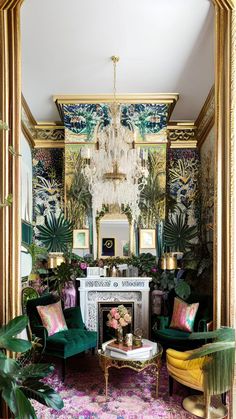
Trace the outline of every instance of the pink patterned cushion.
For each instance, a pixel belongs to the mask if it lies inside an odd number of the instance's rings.
[[[170,328],[179,329],[188,332],[192,332],[193,330],[194,322],[195,318],[199,305],[199,303],[188,304],[180,299],[179,298],[175,298],[174,303],[174,307],[171,321]]]
[[[51,305],[41,306],[37,306],[37,309],[41,319],[44,327],[47,329],[48,333],[49,337],[50,336],[58,332],[63,330],[67,330],[68,328],[66,324],[63,312],[62,313],[61,301],[56,302],[58,303],[49,304]]]

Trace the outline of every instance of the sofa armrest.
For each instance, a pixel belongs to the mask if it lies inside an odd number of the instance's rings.
[[[78,307],[73,307],[65,309],[63,311],[67,326],[69,329],[76,328],[82,329],[86,329],[82,317],[80,307],[76,306]]]

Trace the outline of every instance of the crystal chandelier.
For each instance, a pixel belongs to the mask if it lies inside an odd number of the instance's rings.
[[[119,57],[112,56],[114,71],[113,102],[110,107],[111,121],[107,127],[102,127],[100,122],[96,127],[93,140],[97,146],[93,148],[89,147],[83,147],[81,152],[84,159],[83,173],[89,184],[89,189],[92,196],[92,203],[95,216],[101,211],[104,205],[116,205],[130,210],[133,220],[137,220],[139,215],[139,206],[140,194],[146,183],[148,174],[147,165],[148,154],[147,150],[135,148],[135,131],[134,126],[126,127],[121,124],[120,106],[117,101],[116,92],[116,67]]]

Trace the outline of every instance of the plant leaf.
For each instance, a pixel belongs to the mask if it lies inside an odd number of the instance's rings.
[[[31,349],[32,345],[31,342],[28,341],[23,339],[7,337],[4,337],[0,339],[0,345],[5,348],[14,352],[24,352],[30,349]]]
[[[8,324],[0,328],[0,340],[2,336],[6,337],[10,337],[15,336],[22,332],[24,330],[28,323],[28,317],[23,315],[19,316],[18,316],[10,321]]]
[[[29,378],[42,378],[53,372],[54,368],[52,365],[48,364],[29,364],[31,365],[27,365],[23,370],[22,368],[19,375],[22,380],[25,380]]]
[[[16,419],[37,419],[34,409],[30,402],[21,389],[22,388],[17,387],[15,390],[15,396],[17,407],[17,412]]]
[[[45,384],[39,381],[33,380],[26,380],[28,381],[24,383],[24,387],[21,387],[21,389],[28,398],[31,398],[36,400],[40,402],[40,403],[57,410],[61,409],[64,405],[63,401],[58,393],[55,392],[52,388]]]

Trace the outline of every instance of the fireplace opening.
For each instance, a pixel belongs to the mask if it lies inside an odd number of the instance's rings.
[[[116,333],[115,329],[109,327],[107,324],[108,319],[107,316],[111,308],[116,307],[120,305],[124,305],[128,310],[132,317],[132,319],[131,324],[127,325],[124,329],[124,334],[128,333],[132,333],[134,329],[134,302],[125,302],[121,301],[123,302],[98,302],[98,344],[100,348],[102,344],[102,343],[107,341],[113,338],[115,338]]]

